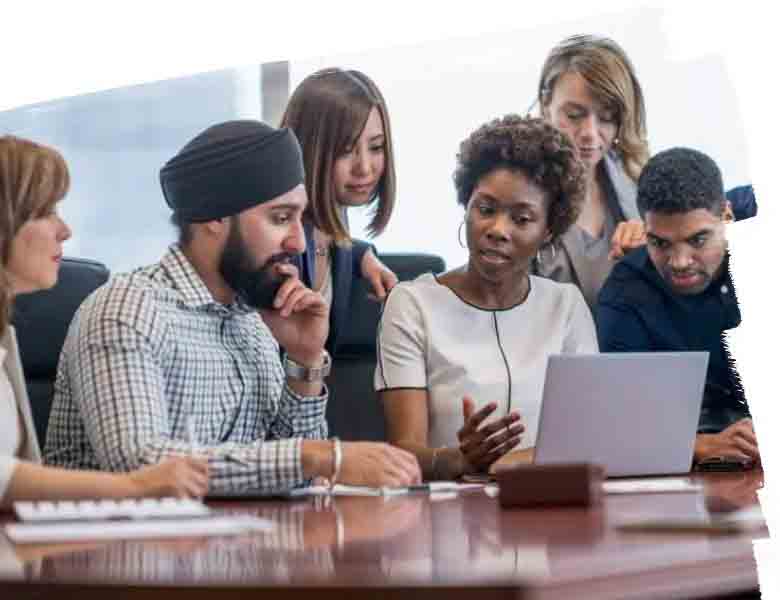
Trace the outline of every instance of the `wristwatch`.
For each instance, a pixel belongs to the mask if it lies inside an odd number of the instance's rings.
[[[331,372],[331,358],[328,352],[323,349],[323,364],[319,367],[307,367],[298,363],[285,354],[285,357],[283,362],[285,374],[293,379],[310,383],[323,381],[326,376]]]

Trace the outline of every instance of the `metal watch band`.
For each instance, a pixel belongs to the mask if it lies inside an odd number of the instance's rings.
[[[283,362],[285,374],[293,379],[310,383],[323,381],[326,376],[331,372],[331,357],[327,351],[323,349],[323,363],[321,367],[307,367],[298,363],[286,355]]]

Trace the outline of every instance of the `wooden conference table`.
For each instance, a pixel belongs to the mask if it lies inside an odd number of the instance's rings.
[[[478,489],[453,498],[433,499],[424,494],[387,499],[358,497],[319,498],[291,501],[248,501],[211,503],[221,511],[252,514],[272,519],[278,524],[272,533],[181,541],[117,541],[109,543],[48,546],[8,546],[20,568],[11,576],[0,568],[0,598],[108,598],[114,600],[139,597],[197,600],[203,599],[308,597],[316,600],[358,598],[573,598],[722,597],[758,589],[752,538],[767,536],[766,529],[752,534],[630,532],[615,528],[617,522],[631,518],[681,515],[693,517],[755,504],[764,473],[757,470],[745,473],[693,475],[705,484],[705,493],[675,493],[608,496],[599,508],[501,509],[497,501]]]

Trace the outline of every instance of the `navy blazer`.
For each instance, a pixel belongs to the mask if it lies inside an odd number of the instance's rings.
[[[350,310],[350,299],[353,285],[362,277],[361,268],[361,262],[366,252],[370,249],[376,252],[373,246],[366,242],[353,239],[351,249],[335,245],[331,245],[331,267],[333,279],[333,296],[330,313],[329,328],[329,335],[325,346],[332,355],[337,350],[340,336],[343,334]],[[315,265],[316,259],[314,235],[314,225],[309,221],[304,221],[304,228],[306,240],[306,249],[304,253],[296,257],[296,265],[299,270],[301,279],[306,286],[312,289],[315,278]]]
[[[734,215],[736,221],[756,216],[757,212],[757,203],[752,185],[743,185],[731,189],[724,194],[731,204]]]
[[[727,348],[724,332],[740,324],[741,316],[728,266],[728,254],[722,274],[702,293],[690,296],[679,295],[672,291],[658,273],[648,254],[647,248],[643,246],[631,252],[615,266],[600,292],[596,312],[596,321],[599,344],[601,352],[708,351],[710,355],[699,429],[700,434],[718,432],[740,418],[750,416],[739,376]]]

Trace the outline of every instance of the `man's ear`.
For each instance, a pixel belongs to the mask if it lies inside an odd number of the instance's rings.
[[[722,208],[721,217],[724,223],[729,224],[734,222],[735,218],[731,204],[729,200],[724,199]]]
[[[205,230],[211,235],[218,236],[222,236],[229,230],[231,223],[231,217],[222,217],[224,218],[207,221],[202,223]]]

